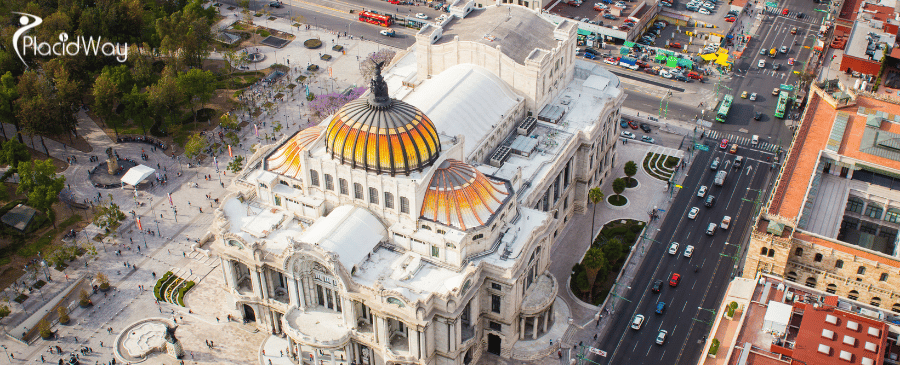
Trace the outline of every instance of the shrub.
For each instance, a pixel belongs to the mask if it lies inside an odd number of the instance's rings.
[[[85,307],[91,304],[90,297],[90,295],[86,289],[82,289],[79,294],[79,298],[80,298],[79,304],[83,307]]]
[[[0,305],[0,319],[4,318],[10,314],[11,312],[10,308],[6,305]]]
[[[641,225],[640,221],[638,224],[635,224],[631,226],[630,230],[634,233],[636,234],[641,232],[643,229],[644,228],[642,223]]]
[[[99,284],[100,289],[105,290],[107,290],[110,286],[108,278],[105,274],[101,273],[97,273],[95,277],[95,278]]]
[[[311,92],[306,96],[307,101],[313,101],[315,98],[315,94]]]
[[[44,319],[42,319],[39,323],[38,327],[39,329],[40,336],[45,339],[46,339],[50,338],[53,334],[50,327],[50,323]]]
[[[63,306],[57,307],[57,309],[59,316],[59,321],[61,324],[65,324],[69,322],[70,320],[70,316],[69,316],[67,308]]]
[[[716,355],[719,348],[720,343],[719,342],[717,339],[713,339],[709,350],[709,354],[714,356]]]
[[[269,37],[271,34],[267,30],[261,29],[258,32],[259,35],[263,37]]]
[[[627,231],[624,235],[624,241],[628,244],[630,245],[631,244],[635,241],[637,237],[636,233],[635,233],[631,231]]]

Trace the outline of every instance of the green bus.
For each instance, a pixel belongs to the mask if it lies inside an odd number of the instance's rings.
[[[724,123],[726,119],[733,102],[733,95],[725,95],[723,99],[718,108],[716,116],[716,121]]]
[[[784,118],[785,113],[787,106],[788,101],[789,103],[789,93],[785,91],[781,91],[778,99],[774,116],[777,118]]]

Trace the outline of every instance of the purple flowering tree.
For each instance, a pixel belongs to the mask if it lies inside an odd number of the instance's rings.
[[[356,99],[364,93],[368,89],[364,87],[359,87],[352,90],[349,94],[335,93],[316,95],[314,99],[308,103],[311,111],[318,117],[325,117],[332,114],[349,102]]]

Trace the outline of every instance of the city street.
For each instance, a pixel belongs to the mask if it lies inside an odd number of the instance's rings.
[[[718,148],[718,144],[707,137],[705,141],[710,151],[698,151],[681,188],[660,228],[647,234],[656,242],[644,253],[650,258],[659,257],[659,260],[647,260],[625,296],[626,300],[611,298],[610,331],[602,336],[600,342],[592,345],[608,353],[608,358],[593,356],[591,360],[604,364],[683,364],[694,363],[701,354],[702,337],[707,335],[713,315],[702,309],[716,309],[729,279],[737,274],[734,258],[743,255],[742,245],[750,229],[750,220],[758,190],[767,188],[774,170],[770,170],[770,152],[742,146],[736,154],[745,158],[742,168],[732,168],[734,156]],[[713,181],[716,172],[710,169],[710,163],[718,157],[721,161],[720,170],[727,171],[728,175],[722,187],[714,186]],[[719,225],[725,215],[733,217],[731,225],[727,230],[717,228],[713,236],[704,234],[710,222]],[[712,208],[704,207],[704,198],[696,197],[700,184],[709,188],[707,195],[716,195],[717,200]],[[630,329],[632,319],[639,314],[647,317],[639,330]],[[668,330],[668,340],[661,346],[654,343],[659,330]],[[667,283],[674,272],[682,276],[676,288]],[[654,293],[649,289],[657,279],[663,282],[661,293]],[[698,207],[700,211],[695,219],[689,219],[687,215],[690,207]],[[664,314],[654,314],[659,301],[667,303]],[[696,248],[690,258],[682,256],[687,245],[692,245]],[[674,255],[668,253],[670,242],[679,242],[679,247]]]

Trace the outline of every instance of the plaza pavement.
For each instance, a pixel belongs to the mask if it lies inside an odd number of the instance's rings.
[[[206,234],[212,221],[211,199],[205,199],[205,193],[216,199],[224,195],[233,173],[217,171],[210,158],[194,168],[186,167],[184,159],[176,160],[162,151],[151,151],[149,145],[134,142],[116,144],[83,111],[78,113],[78,131],[91,146],[92,151],[82,152],[52,140],[44,140],[51,155],[61,160],[74,155],[78,159],[63,172],[78,199],[92,199],[99,193],[106,199],[110,194],[126,213],[135,210],[145,229],[160,230],[158,235],[141,235],[130,215],[117,232],[100,243],[95,242],[97,257],[80,257],[63,272],[47,270],[53,280],[21,305],[12,303],[13,315],[0,321],[6,330],[24,323],[28,316],[44,304],[40,297],[50,298],[62,291],[68,282],[83,277],[91,278],[100,270],[108,275],[115,289],[106,294],[93,294],[94,307],[74,310],[70,326],[54,325],[59,337],[48,342],[39,338],[28,345],[5,337],[0,342],[16,360],[56,362],[60,355],[48,353],[48,346],[60,346],[66,352],[76,351],[83,346],[91,347],[94,353],[81,357],[88,362],[108,363],[114,356],[111,345],[121,329],[141,319],[152,317],[174,318],[180,325],[176,333],[186,351],[185,363],[266,363],[283,364],[285,359],[274,356],[274,350],[284,346],[278,339],[270,339],[250,326],[226,321],[227,314],[240,317],[227,298],[223,300],[223,273],[217,259],[192,249],[192,244]],[[258,68],[282,58],[303,61],[320,51],[303,49],[302,40],[318,36],[327,44],[321,48],[337,58],[329,62],[333,76],[329,78],[327,70],[312,75],[294,68],[288,76],[292,79],[301,73],[309,76],[310,90],[316,94],[366,84],[360,77],[356,54],[365,55],[385,47],[381,45],[335,36],[329,32],[303,29],[292,43],[280,50],[258,47],[268,58]],[[563,333],[562,350],[566,357],[573,353],[572,344],[588,343],[596,331],[593,320],[600,309],[575,300],[568,289],[568,274],[572,266],[585,252],[589,241],[592,206],[588,205],[585,214],[575,216],[554,247],[551,270],[561,286],[558,300],[565,301],[573,324],[564,331],[554,329],[548,337]],[[137,199],[130,190],[94,188],[87,179],[87,172],[97,164],[88,162],[90,156],[103,157],[106,147],[113,147],[120,155],[140,162],[142,150],[150,156],[144,164],[153,167],[158,163],[170,182],[138,193]],[[277,109],[252,120],[242,113],[242,120],[258,122],[259,138],[250,126],[240,131],[241,145],[234,147],[234,154],[249,156],[252,143],[267,143],[259,137],[275,135],[272,121],[284,121],[284,129],[275,137],[280,139],[291,135],[313,119],[304,104],[303,91],[297,88],[287,94],[283,102],[276,102]],[[642,185],[623,194],[632,201],[626,209],[614,209],[604,206],[597,210],[595,231],[610,220],[625,218],[646,220],[648,210],[654,206],[668,207],[668,195],[662,190],[665,184],[641,172],[637,176]],[[151,292],[156,278],[170,270],[199,283],[185,296],[186,308],[156,303]],[[617,160],[611,176],[604,178],[603,192],[611,195],[611,181],[621,174],[624,163],[631,160],[640,161],[651,146],[640,143],[619,146]],[[164,355],[154,355],[143,362],[147,364],[174,364],[174,360]],[[82,244],[100,231],[91,224],[76,239]],[[291,32],[288,22],[281,19],[262,25]],[[331,36],[335,41],[347,48],[347,55],[338,55],[331,51]],[[269,87],[250,87],[262,95],[257,104],[270,100]],[[633,276],[639,261],[633,260],[628,264],[622,282]],[[692,126],[683,124],[670,130],[683,135]],[[531,363],[559,363],[554,355]],[[223,170],[230,160],[226,153],[218,162]],[[166,195],[170,194],[178,213],[177,221]],[[206,340],[214,341],[214,349],[200,344]],[[11,298],[16,297],[11,288],[2,292]],[[650,233],[664,216],[650,225]],[[501,363],[499,359],[488,357],[485,361]],[[12,126],[4,125],[9,136],[13,131]],[[186,182],[198,182],[198,188],[190,187]],[[214,175],[212,180],[203,179],[204,175]],[[146,204],[135,207],[134,200]],[[324,67],[325,61],[314,62]],[[550,341],[543,337],[534,341]],[[38,142],[36,150],[43,150]]]

